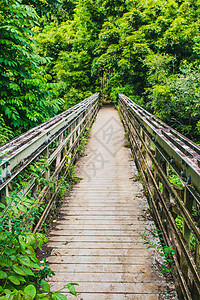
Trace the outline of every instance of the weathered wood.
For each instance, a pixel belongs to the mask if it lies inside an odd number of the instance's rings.
[[[144,293],[140,294],[128,294],[111,293],[107,293],[106,296],[106,298],[102,298],[105,297],[105,294],[99,293],[98,294],[98,299],[113,300],[145,300],[159,300],[160,298],[160,294],[148,294]],[[97,295],[96,293],[81,293],[81,296],[78,295],[77,300],[87,299],[88,300],[92,300],[96,299]],[[74,300],[74,298],[73,296],[69,294],[64,294],[66,295],[68,300]]]
[[[80,293],[88,293],[89,290],[91,294],[92,293],[97,293],[96,296],[98,300],[98,295],[97,291],[101,291],[101,293],[109,293],[107,292],[122,294],[120,293],[127,294],[131,293],[141,294],[145,293],[148,294],[152,294],[159,293],[162,286],[162,282],[155,282],[151,283],[147,282],[142,283],[136,282],[127,283],[123,282],[119,283],[95,282],[91,283],[85,282],[81,282],[80,285],[76,288],[79,294]],[[63,281],[58,283],[56,281],[55,283],[51,282],[52,289],[58,289],[62,287],[66,282],[66,281]],[[63,292],[67,292],[69,290],[65,289],[64,288]],[[104,297],[106,297],[105,294]],[[87,297],[84,298],[87,299]],[[67,276],[66,279],[67,280]]]
[[[57,231],[59,228],[59,231],[64,229],[65,230],[69,231],[73,230],[78,231],[83,230],[87,231],[88,230],[103,231],[108,230],[108,226],[109,227],[109,231],[113,231],[113,232],[117,231],[124,232],[131,231],[131,232],[140,230],[139,231],[143,230],[144,231],[146,227],[141,225],[141,221],[139,224],[134,223],[126,224],[113,224],[113,222],[109,223],[111,224],[101,224],[103,223],[97,224],[77,224],[76,222],[76,225],[70,224],[63,224],[59,225],[59,223],[56,227]]]
[[[71,281],[79,283],[78,292],[78,299],[86,300],[90,299],[94,300],[99,299],[103,300],[112,299],[158,299],[159,295],[166,290],[167,284],[163,276],[156,271],[153,266],[155,262],[154,251],[147,248],[141,234],[152,227],[153,223],[145,218],[148,213],[148,204],[142,193],[142,187],[140,183],[131,181],[136,177],[137,169],[132,167],[129,149],[125,147],[125,141],[123,128],[116,111],[110,107],[101,109],[94,125],[84,156],[79,160],[77,176],[83,178],[74,188],[61,209],[60,218],[50,233],[49,242],[50,255],[47,259],[50,266],[55,272],[56,277],[48,279],[53,289],[57,289],[66,283]]]
[[[122,283],[120,282],[129,283],[137,282],[138,283],[147,282],[151,283],[151,281],[156,282],[157,278],[158,279],[156,274],[148,273],[135,272],[129,273],[120,272],[116,273],[110,273],[104,272],[106,273],[96,273],[95,276],[95,280],[98,282],[103,282]],[[66,279],[73,283],[74,278],[76,277],[76,278],[79,283],[84,282],[87,277],[87,282],[95,282],[94,279],[94,273],[88,273],[69,273]],[[57,272],[56,276],[52,277],[48,280],[52,282],[56,282],[58,281],[62,282],[65,280],[66,274],[65,272]]]
[[[85,241],[70,241],[66,243],[63,243],[63,241],[50,241],[48,245],[50,248],[55,249],[142,249],[146,248],[143,241],[140,240],[139,242],[135,241],[130,243],[128,242],[118,242],[120,241],[114,242],[109,242],[111,241],[103,242],[98,242],[98,241],[94,243],[94,242],[89,241],[83,242]],[[67,248],[66,246],[67,244]]]
[[[86,255],[95,256],[106,256],[127,257],[125,256],[132,257],[147,257],[152,255],[153,250],[147,252],[146,250],[146,246],[141,245],[140,248],[136,247],[131,249],[125,248],[120,248],[118,249],[113,246],[113,248],[111,249],[105,249],[101,248],[97,249],[90,248],[84,249],[80,247],[81,248],[65,249],[54,249],[51,253],[51,255],[60,256],[67,256],[65,255],[74,256],[88,256]]]
[[[98,264],[98,262],[95,263],[97,264],[79,264],[75,263],[67,264],[51,264],[51,267],[53,271],[57,274],[57,272],[61,272],[65,273],[66,278],[68,274],[73,273],[77,273],[77,274],[81,273],[85,273],[92,272],[94,275],[94,282],[95,280],[95,274],[98,273],[109,273],[113,274],[118,273],[134,273],[136,272],[148,274],[152,273],[152,264],[135,264],[130,265],[130,264],[125,265],[119,264]],[[101,290],[97,290],[96,292],[101,293]],[[107,293],[111,292],[107,289]],[[156,282],[158,279],[158,277],[156,277]],[[74,281],[77,279],[75,278],[72,280]],[[92,292],[88,290],[88,293]]]

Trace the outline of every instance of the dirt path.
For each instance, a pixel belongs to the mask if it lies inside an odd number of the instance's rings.
[[[104,107],[99,113],[92,129],[90,138],[83,157],[79,160],[77,175],[83,179],[74,187],[70,195],[66,200],[61,209],[61,216],[51,233],[49,247],[52,247],[51,255],[47,259],[56,275],[49,281],[55,291],[68,282],[79,282],[78,293],[78,298],[69,296],[69,299],[98,300],[115,300],[132,299],[137,300],[142,299],[146,300],[161,299],[176,299],[173,294],[166,294],[166,289],[170,290],[169,285],[164,278],[153,266],[155,262],[155,256],[153,250],[147,248],[141,234],[152,226],[152,222],[144,218],[148,205],[142,193],[142,186],[137,180],[137,172],[126,144],[123,127],[120,121],[117,111],[111,107]]]

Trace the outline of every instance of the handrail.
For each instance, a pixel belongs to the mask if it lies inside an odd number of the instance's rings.
[[[151,209],[155,218],[158,227],[164,236],[165,244],[169,246],[173,246],[175,251],[174,260],[175,278],[181,294],[181,299],[200,299],[200,223],[199,219],[200,209],[200,147],[190,140],[155,117],[123,94],[119,94],[118,97],[120,114],[132,148],[133,156],[141,173],[146,192],[148,196]],[[182,221],[182,225],[178,227],[175,221],[177,217]],[[173,182],[172,176],[176,178],[179,182],[179,186]]]
[[[44,154],[51,170],[51,174],[45,174],[45,176],[58,176],[63,167],[66,163],[71,164],[75,159],[80,137],[93,121],[98,111],[99,93],[96,93],[81,102],[67,110],[30,130],[0,147],[0,159],[4,158],[0,163],[0,202],[4,202],[6,196],[8,196],[11,189],[13,179],[24,170],[41,155]],[[29,185],[24,192],[24,194],[36,189],[36,184],[33,177]],[[43,199],[48,194],[49,190],[47,187],[41,194]]]

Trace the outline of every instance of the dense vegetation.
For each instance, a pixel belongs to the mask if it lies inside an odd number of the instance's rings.
[[[0,139],[1,144],[16,135],[31,128],[97,91],[102,91],[102,99],[116,101],[118,91],[122,92],[189,137],[194,139],[198,142],[200,134],[200,70],[199,66],[200,56],[200,4],[199,0],[95,0],[53,0],[49,1],[41,0],[1,0],[0,5]]]
[[[97,91],[101,91],[102,100],[117,102],[117,93],[122,92],[184,134],[198,142],[200,135],[200,19],[200,0],[69,0],[0,0],[0,145],[82,100]],[[36,258],[36,249],[47,241],[45,235],[38,233],[34,235],[31,231],[34,217],[38,214],[39,207],[34,206],[35,199],[16,195],[7,199],[7,206],[0,204],[0,238],[1,244],[0,299],[67,299],[58,292],[51,292],[48,284],[45,280],[52,272],[47,265]],[[72,294],[76,295],[73,284],[65,285]]]

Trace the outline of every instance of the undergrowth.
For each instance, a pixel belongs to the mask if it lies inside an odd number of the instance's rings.
[[[46,281],[47,277],[55,274],[53,272],[49,267],[45,260],[41,263],[36,256],[36,250],[41,248],[44,243],[48,242],[48,238],[43,234],[39,232],[33,233],[31,232],[37,210],[39,204],[35,204],[35,199],[30,197],[23,197],[12,195],[6,198],[6,205],[0,204],[1,209],[0,216],[0,284],[0,299],[7,299],[11,300],[20,299],[63,299],[63,300],[68,298],[60,293],[60,291],[51,291],[49,284]],[[76,293],[74,287],[76,283],[68,283],[62,288],[68,288],[70,293],[76,296]]]
[[[173,246],[167,246],[164,241],[163,234],[159,229],[155,228],[156,229],[151,229],[151,236],[144,232],[142,235],[143,239],[145,240],[144,244],[148,245],[147,249],[152,248],[153,248],[157,250],[157,251],[163,259],[163,261],[161,264],[161,273],[171,273],[173,270],[172,266],[173,258],[175,251],[173,248]]]

